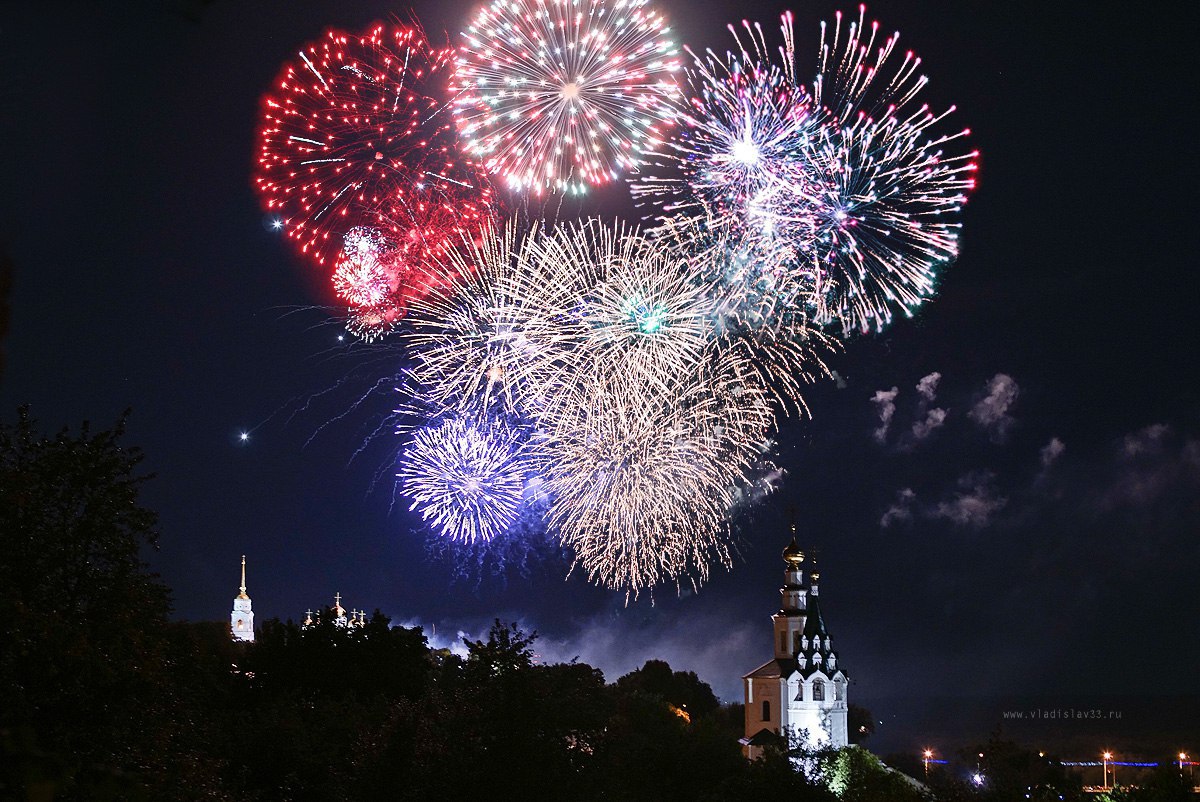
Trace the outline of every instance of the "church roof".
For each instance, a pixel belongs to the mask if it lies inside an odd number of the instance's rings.
[[[810,664],[806,669],[793,668],[802,680],[809,680],[816,674],[821,673],[830,680],[836,680],[839,675],[848,682],[850,677],[840,667],[832,671],[825,667]]]
[[[823,637],[829,636],[822,615],[818,596],[813,595],[809,597],[806,613],[806,619],[803,634],[809,637],[816,635]]]
[[[788,659],[773,659],[764,664],[751,672],[743,676],[744,679],[751,678],[776,678],[788,676],[796,669],[796,664],[794,660]]]
[[[768,728],[763,728],[753,735],[739,739],[739,743],[743,745],[762,747],[763,746],[786,746],[786,741],[782,736]]]

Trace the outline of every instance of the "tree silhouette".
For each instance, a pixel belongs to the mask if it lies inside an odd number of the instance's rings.
[[[76,434],[64,429],[51,438],[41,434],[27,407],[19,409],[16,425],[0,424],[0,602],[6,614],[0,617],[0,726],[10,732],[10,770],[42,772],[63,788],[98,788],[127,773],[154,773],[161,749],[148,749],[170,718],[173,690],[166,677],[165,626],[170,607],[168,592],[139,557],[140,548],[155,545],[157,516],[139,504],[140,488],[151,477],[138,473],[143,454],[122,444],[127,413],[111,429],[96,432],[85,422]]]

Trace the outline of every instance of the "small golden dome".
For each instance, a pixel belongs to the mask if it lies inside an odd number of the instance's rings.
[[[804,562],[805,556],[803,552],[798,546],[794,536],[789,545],[783,550],[782,555],[784,561],[790,566],[794,568],[798,567]]]

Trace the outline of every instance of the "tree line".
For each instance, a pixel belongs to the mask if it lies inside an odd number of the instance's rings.
[[[484,638],[464,641],[465,656],[431,648],[421,629],[395,626],[378,611],[361,627],[340,627],[330,611],[308,626],[275,620],[264,621],[254,643],[233,642],[226,622],[172,622],[169,590],[139,556],[158,542],[157,516],[140,503],[142,452],[124,443],[125,418],[102,432],[88,426],[44,436],[26,408],[12,424],[0,424],[0,731],[0,799],[103,799],[371,800],[375,799],[736,800],[776,795],[801,802],[913,802],[930,799],[1015,799],[1014,790],[1036,789],[1029,798],[1078,798],[1078,783],[1031,762],[1016,745],[992,744],[991,789],[973,786],[945,773],[921,785],[858,747],[835,753],[808,753],[782,740],[753,763],[741,755],[742,706],[722,704],[700,678],[655,659],[609,684],[597,668],[578,662],[543,665],[534,660],[534,634],[497,620]]]

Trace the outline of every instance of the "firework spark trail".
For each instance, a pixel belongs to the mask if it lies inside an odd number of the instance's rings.
[[[545,482],[551,499],[548,525],[593,581],[637,592],[661,581],[704,580],[710,561],[727,562],[726,532],[729,511],[748,494],[774,421],[775,381],[789,391],[799,379],[825,369],[816,349],[793,324],[785,337],[717,326],[717,284],[689,250],[620,223],[610,224],[595,219],[546,230],[536,226],[522,237],[513,223],[453,252],[450,269],[463,277],[450,293],[430,293],[415,305],[403,339],[413,356],[413,374],[422,386],[421,401],[435,410],[459,406],[478,415],[529,415],[545,439]]]
[[[548,421],[546,482],[552,499],[547,521],[591,581],[637,593],[662,581],[705,581],[711,561],[729,565],[727,517],[761,450],[773,420],[769,401],[751,375],[732,370],[728,361],[707,359],[689,384],[668,389],[659,383],[626,381],[617,386],[598,377],[582,377]]]
[[[676,217],[652,232],[652,247],[659,251],[674,253],[676,261],[689,263],[694,282],[705,287],[710,317],[706,322],[706,337],[731,359],[743,359],[752,367],[782,412],[808,413],[803,396],[804,387],[830,375],[825,360],[839,349],[838,341],[813,326],[809,310],[812,288],[809,278],[798,272],[787,250],[760,243],[749,243],[708,218]]]
[[[948,154],[943,151],[969,132],[940,135],[934,133],[952,110],[935,115],[927,105],[913,106],[927,79],[918,73],[920,59],[908,52],[890,73],[898,34],[880,41],[878,24],[864,27],[862,6],[857,20],[844,25],[840,13],[831,35],[823,24],[818,73],[809,91],[795,80],[792,14],[784,14],[778,62],[771,62],[761,28],[744,23],[744,37],[732,28],[739,50],[721,60],[710,52],[688,70],[690,98],[676,136],[657,151],[662,172],[638,177],[630,187],[636,196],[662,204],[662,220],[676,214],[711,220],[711,225],[741,239],[746,249],[777,253],[790,277],[773,268],[777,283],[794,287],[796,299],[805,302],[812,322],[850,332],[884,328],[898,309],[909,315],[933,294],[937,271],[956,256],[959,224],[954,221],[974,183],[975,153]]]
[[[531,448],[520,432],[495,419],[478,422],[467,416],[454,416],[431,423],[415,432],[399,459],[398,478],[402,494],[412,500],[411,507],[447,539],[468,543],[487,542],[516,524],[525,499],[527,483],[537,468]]]
[[[280,215],[280,224],[304,255],[319,265],[327,264],[342,245],[342,234],[357,225],[379,225],[381,220],[405,219],[405,234],[414,227],[423,231],[423,239],[435,244],[456,231],[426,217],[431,210],[453,208],[460,224],[488,217],[492,201],[484,170],[472,160],[456,155],[452,116],[443,112],[442,86],[452,68],[453,50],[431,46],[417,28],[377,25],[360,37],[330,29],[322,41],[308,45],[299,52],[299,62],[287,64],[263,101],[256,186],[267,209]],[[427,181],[427,174],[436,174],[444,180]]]
[[[937,115],[925,104],[912,108],[929,79],[918,72],[922,61],[909,50],[886,78],[899,36],[894,33],[877,46],[879,23],[864,24],[865,6],[860,6],[857,20],[844,24],[839,12],[830,38],[828,26],[822,23],[818,73],[812,85],[812,95],[832,117],[812,151],[830,177],[816,248],[820,263],[824,308],[818,322],[840,325],[845,332],[879,330],[890,323],[895,309],[909,315],[933,294],[937,271],[957,257],[959,223],[954,221],[974,183],[976,152],[946,155],[942,148],[969,134],[969,129],[941,136],[934,133],[955,107]],[[786,14],[783,26],[790,29],[791,17]]]
[[[668,100],[677,92],[672,75],[678,69],[677,50],[660,15],[648,7],[646,0],[496,0],[482,9],[463,35],[453,89],[458,94],[454,107],[467,152],[484,159],[490,171],[502,175],[511,187],[534,192],[582,193],[589,187],[606,184],[639,164],[643,150],[656,143],[671,115]]]
[[[664,212],[706,216],[743,238],[784,239],[797,250],[815,237],[811,215],[795,214],[812,206],[820,191],[812,184],[820,178],[805,160],[797,158],[797,146],[820,132],[820,118],[807,91],[795,82],[789,60],[782,67],[765,61],[767,47],[760,27],[743,22],[747,38],[745,42],[733,26],[728,26],[738,44],[738,52],[719,57],[709,49],[702,57],[688,50],[694,62],[686,72],[688,101],[679,108],[677,134],[658,149],[656,165],[665,172],[639,174],[630,184],[633,195],[659,204]],[[765,193],[783,191],[792,195],[791,214],[780,214],[787,206],[767,202]]]
[[[528,239],[529,262],[537,267],[536,273],[561,290],[555,305],[546,310],[547,316],[556,320],[566,345],[558,366],[560,384],[571,384],[578,375],[611,376],[621,380],[667,383],[695,369],[703,353],[712,306],[709,294],[677,251],[661,248],[632,227],[619,222],[612,224],[593,219],[556,228]]]
[[[565,355],[565,336],[556,318],[556,311],[565,305],[559,288],[528,256],[528,243],[540,234],[537,226],[524,236],[518,236],[516,224],[510,220],[503,229],[486,228],[478,241],[464,241],[448,252],[445,270],[451,290],[431,292],[413,302],[410,325],[403,338],[413,355],[413,375],[426,388],[431,403],[448,405],[465,404],[476,409],[531,414],[555,385],[554,377]]]
[[[349,305],[347,328],[367,341],[397,329],[409,364],[398,387],[403,401],[387,421],[406,442],[397,470],[397,488],[433,531],[439,548],[464,545],[471,554],[509,553],[533,528],[569,553],[589,581],[633,595],[661,583],[704,582],[714,564],[730,565],[730,516],[772,489],[782,473],[770,458],[777,413],[805,412],[804,386],[831,373],[825,363],[841,336],[885,328],[897,311],[908,315],[934,294],[938,272],[958,254],[959,212],[973,184],[976,153],[960,149],[966,131],[943,133],[947,116],[922,103],[921,60],[859,15],[821,28],[816,76],[809,85],[797,79],[792,13],[782,15],[783,46],[772,48],[758,23],[729,27],[737,46],[725,55],[693,53],[680,89],[678,54],[660,17],[641,0],[494,0],[475,18],[458,53],[432,48],[417,30],[379,26],[361,39],[333,32],[282,73],[277,93],[265,98],[258,184],[268,208],[280,210],[286,232],[319,264],[340,247],[332,275],[335,291]],[[527,194],[580,194],[632,170],[631,191],[654,221],[651,229],[591,219],[566,225],[495,223],[488,170]]]

